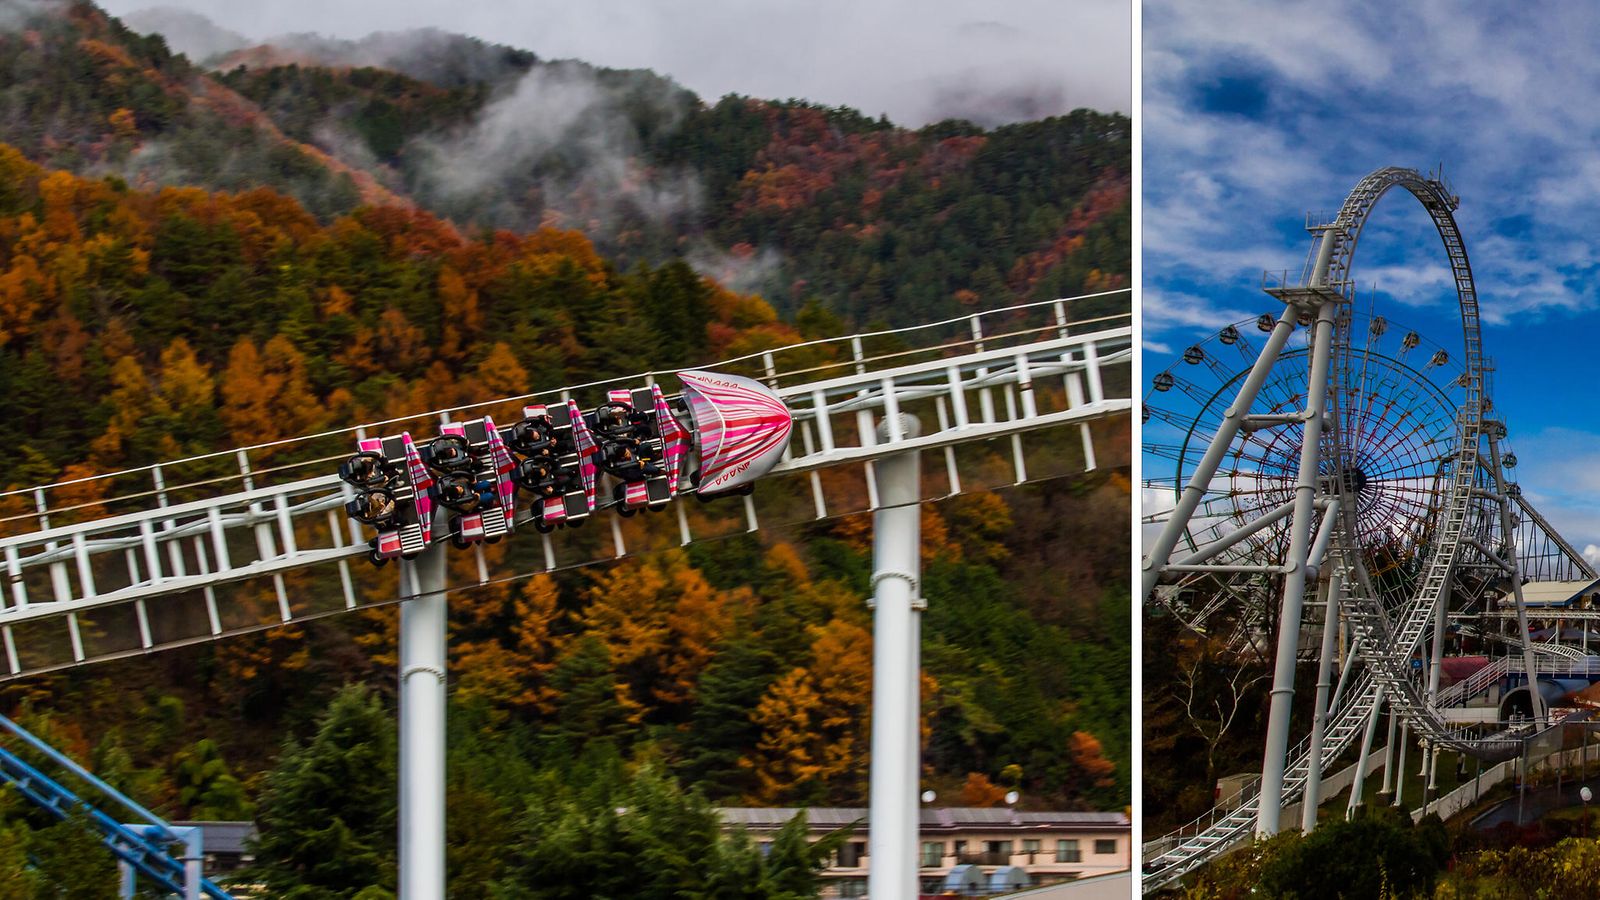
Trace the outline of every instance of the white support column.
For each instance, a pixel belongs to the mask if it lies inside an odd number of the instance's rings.
[[[1529,636],[1529,627],[1521,577],[1513,576],[1511,580],[1523,661],[1527,677],[1532,717],[1537,728],[1545,724],[1548,712],[1545,701],[1538,687],[1538,671]],[[1503,425],[1493,423],[1486,429],[1490,453],[1490,466],[1495,482],[1499,505],[1500,521],[1507,561],[1514,572],[1519,572],[1514,527],[1511,520],[1510,501],[1502,467],[1498,442]]]
[[[1339,599],[1342,593],[1343,571],[1336,568],[1329,579],[1323,586],[1326,608],[1313,716],[1313,727],[1308,754],[1308,771],[1303,794],[1301,831],[1308,834],[1316,828],[1322,776],[1322,755],[1327,721],[1328,701],[1332,686],[1332,664],[1335,651],[1334,640],[1339,620]]]
[[[1295,675],[1308,564],[1308,545],[1316,518],[1315,499],[1318,478],[1321,437],[1330,367],[1335,308],[1333,300],[1324,300],[1319,308],[1314,329],[1298,475],[1283,591],[1261,783],[1256,833],[1266,838],[1276,834],[1279,829]]]
[[[1394,794],[1394,785],[1393,776],[1400,768],[1396,761],[1398,716],[1390,715],[1388,721],[1387,739],[1384,752],[1384,777],[1379,793],[1380,798],[1392,798]]]
[[[920,771],[919,702],[920,517],[919,452],[913,451],[881,459],[876,466],[881,505],[874,514],[873,637],[873,702],[871,724],[869,839],[869,896],[890,900],[910,900],[918,895],[918,775]],[[915,418],[905,415],[897,425],[905,437],[915,437],[921,430]]]
[[[1395,771],[1399,773],[1394,782],[1394,789],[1392,805],[1398,808],[1403,808],[1406,759],[1410,739],[1409,722],[1402,722],[1400,729],[1400,737],[1395,759]]]
[[[1432,640],[1427,699],[1429,706],[1437,706],[1437,699],[1442,671],[1443,650],[1446,637],[1448,596],[1438,599]],[[1425,810],[1429,802],[1429,797],[1436,795],[1439,748],[1436,744],[1430,744],[1427,754],[1427,777],[1423,792],[1423,804]]]
[[[412,596],[401,603],[399,633],[400,693],[399,726],[400,734],[399,897],[403,900],[445,900],[445,764],[447,601],[444,591],[446,585],[445,546],[435,543],[413,561],[400,563],[400,596]]]
[[[203,833],[199,826],[174,827],[172,830],[183,842],[184,847],[182,861],[184,868],[184,900],[201,900],[202,890],[204,853],[203,848]]]
[[[1376,699],[1366,724],[1349,797],[1346,814],[1347,819],[1351,818],[1362,802],[1369,768],[1369,762],[1378,720],[1384,704],[1385,696],[1380,692]]]

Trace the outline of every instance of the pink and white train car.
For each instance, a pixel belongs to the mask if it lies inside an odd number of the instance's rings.
[[[684,386],[683,397],[690,414],[693,446],[699,468],[692,480],[700,496],[751,491],[754,481],[766,474],[779,462],[787,448],[793,424],[789,409],[772,389],[751,378],[699,371],[677,373]]]

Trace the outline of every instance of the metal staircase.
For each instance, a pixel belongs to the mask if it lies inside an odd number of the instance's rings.
[[[1436,705],[1441,708],[1459,705],[1468,699],[1486,691],[1493,683],[1506,676],[1511,671],[1512,657],[1503,656],[1495,659],[1467,678],[1441,690],[1436,697]]]
[[[1145,860],[1142,884],[1146,892],[1171,884],[1253,833],[1261,800],[1258,782],[1252,782],[1234,796],[1237,806],[1223,813],[1219,807],[1152,844],[1171,848]],[[1367,673],[1353,675],[1346,691],[1352,699],[1330,715],[1321,755],[1321,770],[1326,771],[1344,750],[1362,733],[1378,702],[1379,690]],[[1286,768],[1280,806],[1296,803],[1303,794],[1311,763],[1309,736],[1290,750],[1290,763]]]

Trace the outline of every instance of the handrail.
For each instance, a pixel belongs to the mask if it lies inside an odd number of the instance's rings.
[[[1502,656],[1492,661],[1468,677],[1440,691],[1436,696],[1435,705],[1440,707],[1451,706],[1486,689],[1494,681],[1508,674],[1510,657]]]

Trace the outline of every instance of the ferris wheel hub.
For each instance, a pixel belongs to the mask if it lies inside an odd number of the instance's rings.
[[[1343,487],[1346,494],[1358,494],[1367,486],[1367,475],[1361,467],[1353,466],[1345,470]]]

